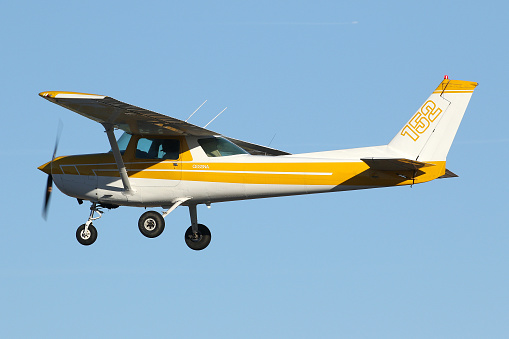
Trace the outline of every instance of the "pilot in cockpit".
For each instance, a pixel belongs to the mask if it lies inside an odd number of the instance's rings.
[[[163,159],[178,159],[179,157],[179,140],[170,139],[168,140],[164,140],[161,145],[161,149],[163,153],[162,158]]]

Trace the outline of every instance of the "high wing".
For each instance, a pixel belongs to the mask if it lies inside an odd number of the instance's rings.
[[[102,124],[107,124],[114,125],[115,127],[131,134],[152,135],[163,135],[172,136],[179,135],[208,136],[221,135],[221,134],[186,122],[181,120],[125,103],[107,96],[70,92],[48,91],[50,92],[40,92],[40,96],[52,102]],[[227,139],[248,151],[249,153],[257,155],[286,155],[290,153],[267,147],[223,136]]]

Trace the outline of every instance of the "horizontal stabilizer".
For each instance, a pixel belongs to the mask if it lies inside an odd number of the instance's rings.
[[[375,170],[387,171],[408,170],[416,170],[425,167],[434,166],[434,164],[422,162],[401,158],[362,158],[361,160],[367,164],[371,168]]]
[[[447,169],[446,168],[445,174],[437,178],[447,178],[458,177],[458,175],[457,175],[451,171]]]

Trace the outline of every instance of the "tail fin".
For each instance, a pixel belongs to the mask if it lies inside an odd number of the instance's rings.
[[[446,157],[471,97],[477,83],[473,82],[456,80],[450,80],[446,77],[440,84],[427,100],[393,139],[388,146],[402,154],[405,157],[412,160],[427,161],[445,161]]]

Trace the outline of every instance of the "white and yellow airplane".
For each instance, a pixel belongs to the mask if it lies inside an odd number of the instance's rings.
[[[53,159],[38,168],[49,175],[44,213],[47,207],[53,181],[64,194],[76,198],[80,204],[86,199],[92,203],[89,219],[76,230],[77,240],[84,245],[93,244],[97,237],[97,231],[91,222],[101,217],[102,208],[115,208],[119,206],[162,207],[165,212],[148,211],[141,215],[138,225],[142,234],[150,238],[157,237],[163,232],[165,224],[164,218],[180,205],[189,207],[191,224],[185,233],[185,242],[192,250],[202,250],[210,244],[211,236],[209,229],[197,221],[197,205],[238,200],[395,186],[411,185],[456,175],[446,169],[446,157],[477,82],[450,80],[446,77],[388,145],[300,154],[293,154],[227,137],[196,125],[121,102],[103,95],[53,91],[39,93],[43,98],[102,124],[106,131],[112,150],[107,153],[55,157],[56,145]],[[114,134],[115,127],[125,133],[116,141]]]

